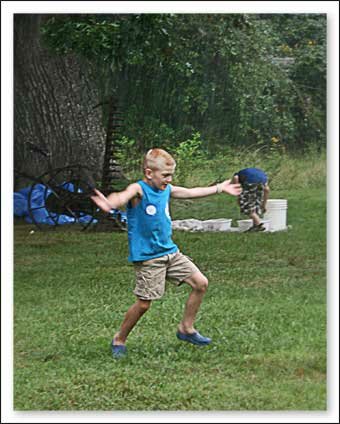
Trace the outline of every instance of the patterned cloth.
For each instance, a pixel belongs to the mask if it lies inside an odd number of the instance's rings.
[[[256,184],[242,183],[242,191],[239,198],[240,205],[240,209],[241,213],[248,215],[254,212],[258,214],[262,214],[262,205],[264,194],[264,185],[260,183]]]

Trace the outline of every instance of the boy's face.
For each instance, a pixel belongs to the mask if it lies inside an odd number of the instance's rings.
[[[167,187],[169,183],[171,183],[173,175],[175,171],[175,166],[167,166],[162,169],[150,170],[152,169],[146,168],[145,171],[145,176],[148,182],[152,184],[154,188],[160,189],[161,190],[165,190]]]

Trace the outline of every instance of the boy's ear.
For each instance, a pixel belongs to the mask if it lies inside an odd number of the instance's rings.
[[[152,179],[152,172],[153,172],[150,168],[146,168],[145,171],[145,177],[148,179]]]

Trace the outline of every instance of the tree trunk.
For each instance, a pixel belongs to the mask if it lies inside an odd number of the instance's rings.
[[[42,24],[50,15],[28,14],[14,14],[14,167],[28,174],[38,176],[47,170],[46,158],[30,151],[28,141],[50,152],[52,166],[56,167],[74,163],[78,163],[96,168],[93,174],[95,179],[101,179],[105,145],[105,131],[102,120],[102,112],[100,108],[93,107],[101,101],[89,67],[73,55],[59,56],[48,52],[42,44],[40,30]],[[28,182],[15,179],[15,189],[19,188]]]

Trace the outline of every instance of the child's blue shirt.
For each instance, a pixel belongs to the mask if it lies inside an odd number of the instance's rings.
[[[142,187],[143,195],[140,201],[134,208],[130,201],[127,205],[128,234],[129,250],[129,255],[128,259],[130,262],[143,261],[163,256],[169,254],[177,252],[179,247],[171,239],[172,231],[171,218],[169,212],[169,203],[171,191],[171,184],[164,190],[160,190],[152,187],[141,180],[137,182]]]
[[[242,178],[240,178],[240,182],[248,183],[250,184],[255,183],[259,183],[266,184],[268,180],[268,178],[265,172],[260,169],[256,168],[244,168],[235,174]]]

